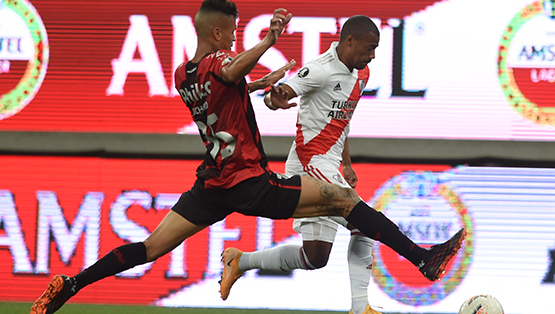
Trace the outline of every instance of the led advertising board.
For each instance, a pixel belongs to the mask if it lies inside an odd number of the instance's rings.
[[[410,1],[352,1],[345,5],[332,1],[284,1],[278,3],[294,16],[277,44],[264,54],[247,80],[254,80],[294,59],[298,62],[285,78],[296,74],[304,64],[329,48],[331,42],[338,40],[340,27],[348,17],[358,14],[369,15],[380,27],[380,42],[375,59],[369,64],[371,75],[351,123],[351,135],[359,137],[499,140],[555,140],[555,18],[553,1],[539,0],[482,1],[478,0]],[[174,86],[173,71],[179,64],[192,58],[197,45],[193,19],[201,1],[78,1],[64,2],[54,1],[0,0],[0,130],[129,133],[199,133]],[[240,52],[258,43],[269,23],[270,15],[278,4],[268,2],[238,0],[239,18],[234,49]],[[251,94],[262,135],[295,135],[296,109],[272,112],[263,105],[261,92]]]
[[[549,313],[551,306],[550,298],[554,293],[555,253],[555,169],[430,165],[355,163],[359,180],[356,189],[363,200],[392,219],[402,231],[419,244],[428,246],[445,241],[463,226],[467,231],[467,241],[449,265],[441,281],[429,282],[407,261],[377,242],[374,246],[373,272],[369,290],[370,303],[388,312],[456,313],[464,300],[476,294],[492,294],[502,303],[507,313]],[[32,301],[40,295],[54,274],[76,274],[119,245],[145,239],[183,192],[193,184],[195,170],[200,160],[167,160],[109,159],[94,157],[13,156],[0,156],[3,169],[0,175],[0,284],[11,289],[0,289],[0,301]],[[95,283],[79,292],[70,302],[114,304],[135,304],[167,306],[337,310],[348,311],[350,304],[350,290],[346,252],[350,236],[349,231],[339,228],[328,266],[314,271],[298,270],[288,273],[271,275],[249,271],[235,285],[227,301],[220,300],[218,282],[222,267],[219,254],[231,245],[247,252],[288,243],[302,244],[301,238],[292,228],[292,220],[277,221],[234,214],[193,236],[169,254],[157,260]],[[283,171],[284,162],[272,162],[270,167],[279,172]]]

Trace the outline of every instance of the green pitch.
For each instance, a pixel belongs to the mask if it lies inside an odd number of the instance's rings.
[[[55,314],[73,314],[77,313],[82,314],[158,314],[253,314],[257,313],[264,314],[337,314],[342,312],[305,311],[279,310],[240,309],[198,308],[186,308],[184,307],[176,308],[145,306],[128,306],[106,305],[74,304],[66,304]],[[0,302],[0,314],[16,314],[29,313],[31,303],[12,303]]]
[[[349,312],[325,311],[304,311],[282,310],[243,309],[207,308],[187,308],[183,307],[177,308],[158,307],[148,306],[127,306],[105,305],[75,304],[66,304],[55,314],[72,314],[76,313],[83,314],[169,314],[336,314],[343,313],[347,314]],[[0,302],[0,314],[16,314],[29,313],[31,303],[16,303]],[[394,314],[396,313],[387,313]]]

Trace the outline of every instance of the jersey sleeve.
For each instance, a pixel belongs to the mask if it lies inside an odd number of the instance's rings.
[[[325,72],[321,65],[315,62],[308,62],[304,67],[300,69],[296,75],[285,82],[285,84],[291,87],[295,93],[299,96],[307,95],[318,91],[324,86],[328,78],[328,76]]]
[[[230,63],[237,54],[236,52],[232,51],[222,50],[220,50],[213,54],[212,53],[213,59],[210,68],[217,76],[221,76],[220,73],[221,69],[227,64]]]

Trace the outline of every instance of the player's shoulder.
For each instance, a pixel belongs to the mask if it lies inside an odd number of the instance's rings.
[[[233,51],[223,50],[219,50],[210,54],[206,54],[198,63],[198,68],[200,73],[204,73],[208,71],[214,71],[219,73],[219,70],[232,61],[237,54],[237,53]]]
[[[180,71],[184,71],[185,67],[187,63],[188,62],[183,62],[177,66],[175,71],[177,72]]]
[[[218,50],[218,51],[211,53],[207,55],[202,59],[205,60],[222,60],[228,58],[234,58],[238,53],[234,51],[226,50]]]
[[[181,85],[182,82],[186,80],[187,76],[187,75],[186,71],[188,62],[184,62],[179,65],[176,68],[174,72],[175,85],[177,89],[179,89]]]
[[[330,50],[327,51],[321,54],[316,58],[315,57],[314,62],[318,63],[322,68],[328,68],[332,67],[336,60],[336,56]]]
[[[324,79],[326,80],[333,74],[337,71],[336,66],[335,56],[328,51],[319,55],[319,56],[307,63],[307,65],[314,73],[314,75],[318,76],[320,80]]]
[[[329,73],[329,69],[321,62],[318,57],[304,64],[302,68],[297,72],[297,77],[303,79],[301,78],[306,78],[319,81],[327,79],[327,74]]]

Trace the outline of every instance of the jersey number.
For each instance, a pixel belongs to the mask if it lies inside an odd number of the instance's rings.
[[[235,149],[236,145],[236,139],[232,135],[224,131],[220,131],[215,134],[212,126],[218,119],[217,115],[214,112],[207,117],[208,126],[200,121],[195,121],[199,129],[208,142],[213,144],[210,154],[215,161],[219,150],[223,160],[224,159],[232,155]],[[221,149],[220,140],[228,145],[225,148]],[[210,128],[210,134],[213,134],[213,136],[207,134],[207,128]]]

